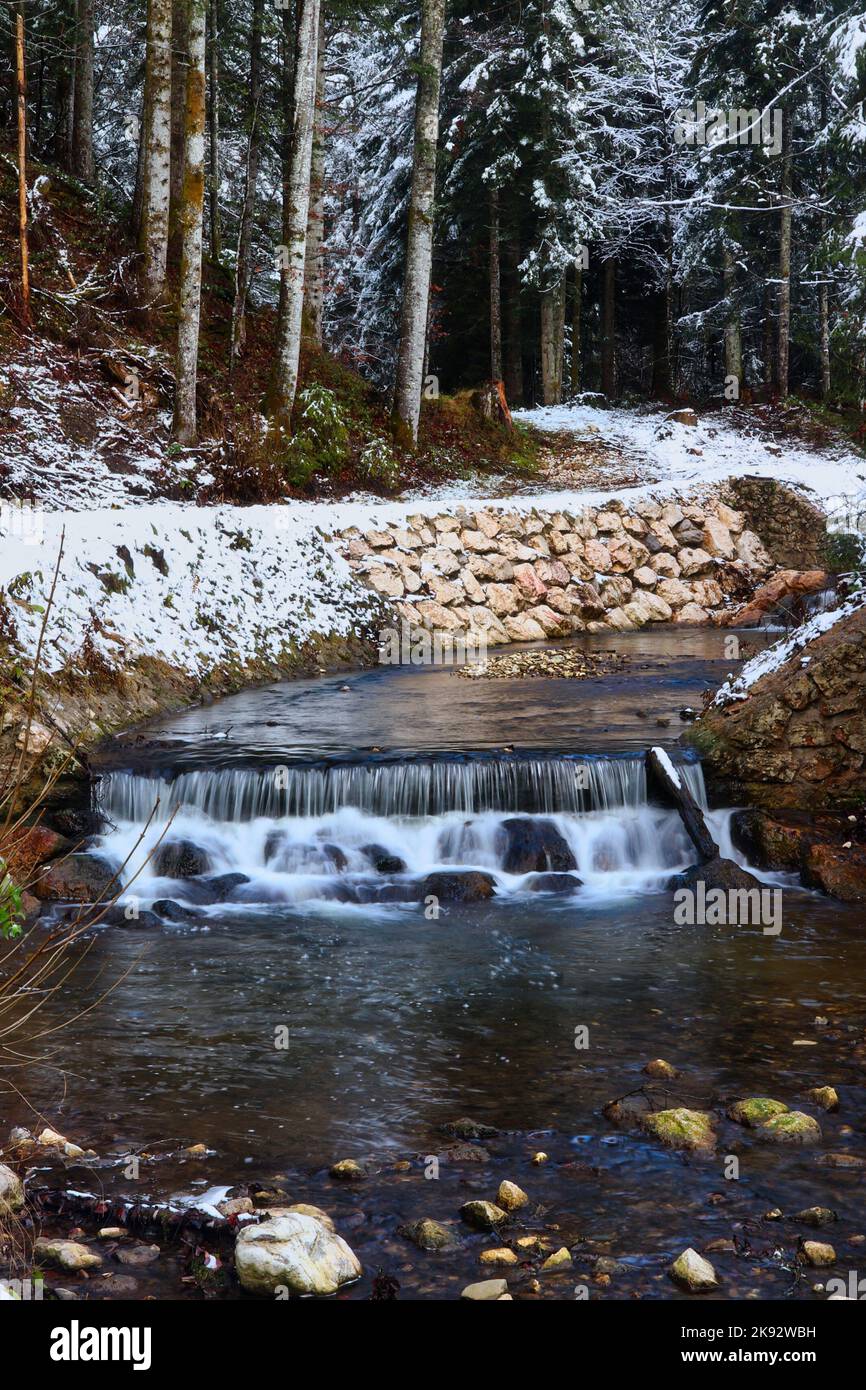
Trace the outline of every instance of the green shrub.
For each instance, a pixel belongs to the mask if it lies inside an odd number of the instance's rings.
[[[304,486],[315,473],[337,473],[347,462],[348,455],[349,433],[347,422],[334,392],[318,384],[313,384],[299,393],[295,409],[295,431],[286,449],[285,468],[288,481],[297,486]]]
[[[360,455],[358,466],[358,474],[360,479],[375,486],[380,486],[388,490],[395,490],[399,487],[401,479],[401,467],[388,441],[383,437],[375,437],[365,446]]]

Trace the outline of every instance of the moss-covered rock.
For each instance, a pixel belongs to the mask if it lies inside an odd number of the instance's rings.
[[[821,1143],[822,1133],[816,1120],[803,1112],[789,1111],[778,1115],[759,1127],[757,1133],[762,1140],[775,1144],[809,1146]]]
[[[765,1097],[751,1097],[746,1099],[738,1100],[728,1107],[727,1114],[730,1119],[749,1128],[758,1128],[777,1116],[788,1112],[788,1106],[781,1102]]]
[[[644,1129],[668,1147],[690,1151],[709,1152],[714,1149],[716,1141],[712,1115],[708,1112],[691,1110],[683,1106],[644,1115],[641,1123]]]
[[[491,1230],[508,1220],[508,1214],[492,1202],[481,1200],[473,1200],[464,1204],[460,1210],[461,1216],[466,1223],[480,1230]]]

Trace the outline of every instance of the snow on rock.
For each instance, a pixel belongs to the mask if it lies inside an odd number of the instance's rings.
[[[757,681],[780,668],[810,642],[828,631],[834,626],[866,603],[866,594],[861,594],[835,609],[822,611],[796,629],[794,633],[760,652],[745,665],[736,679],[726,681],[717,692],[713,705],[722,706],[747,698]],[[807,655],[801,659],[801,665],[807,665],[810,659]]]
[[[671,761],[666,751],[660,747],[655,746],[652,750],[653,753],[670,781],[677,789],[681,789],[682,784],[679,773]]]

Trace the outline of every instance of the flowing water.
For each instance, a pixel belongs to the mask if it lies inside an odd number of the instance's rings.
[[[366,1275],[346,1296],[367,1297],[377,1268],[399,1281],[403,1296],[452,1296],[482,1272],[478,1252],[503,1241],[467,1232],[457,1213],[470,1197],[494,1198],[502,1177],[530,1192],[524,1227],[575,1251],[575,1268],[543,1282],[541,1297],[571,1297],[599,1254],[622,1261],[610,1287],[591,1283],[592,1296],[676,1297],[665,1268],[682,1248],[724,1238],[731,1247],[712,1256],[728,1297],[817,1297],[797,1266],[798,1210],[822,1204],[840,1214],[831,1234],[841,1273],[865,1260],[864,1172],[842,1163],[865,1155],[863,976],[866,944],[857,913],[768,874],[762,877],[783,895],[783,928],[774,936],[755,926],[677,925],[666,880],[693,860],[677,814],[653,802],[628,724],[643,725],[643,743],[679,736],[675,712],[666,733],[631,712],[638,698],[670,713],[697,696],[707,673],[697,657],[660,686],[652,671],[643,685],[530,681],[536,710],[550,706],[526,750],[512,744],[511,686],[479,685],[432,673],[371,673],[377,712],[360,717],[361,736],[337,745],[325,736],[297,756],[298,703],[325,729],[347,719],[341,682],[271,688],[165,722],[112,752],[93,791],[106,823],[97,850],[123,867],[128,921],[96,929],[65,994],[64,1071],[33,1069],[30,1101],[101,1159],[69,1171],[72,1186],[111,1200],[188,1198],[220,1185],[263,1186],[328,1208],[364,1263]],[[655,1084],[658,1103],[718,1109],[719,1145],[713,1157],[683,1156],[602,1115],[605,1102],[646,1086],[645,1062],[661,1055],[679,1068],[677,1081]],[[776,1149],[722,1117],[726,1102],[743,1095],[767,1095],[819,1115],[824,1137],[816,1149]],[[573,875],[546,892],[537,872],[508,869],[509,821],[541,818]],[[421,888],[428,873],[468,870],[490,874],[496,895],[483,903],[429,905]],[[417,1251],[397,1228],[424,1215],[452,1226],[462,1243],[448,1255]],[[442,1126],[464,1115],[496,1128],[476,1163],[451,1148]],[[179,1297],[180,1256],[167,1251],[140,1288]],[[177,841],[198,855],[195,878],[160,871],[159,852]],[[329,1178],[328,1166],[346,1156],[370,1165],[367,1179],[352,1185]],[[838,1114],[815,1112],[803,1092],[829,1082],[841,1094]],[[455,702],[465,710],[464,730],[487,730],[474,749],[457,736],[443,749]],[[731,856],[730,808],[712,808],[707,818],[723,854]],[[700,765],[671,750],[696,798],[707,805]],[[181,1149],[200,1142],[213,1152],[205,1162],[186,1159]],[[536,1273],[529,1260],[508,1278],[518,1290]],[[428,714],[415,722],[419,751],[405,751],[419,702]],[[130,1151],[144,1155],[135,1181],[123,1170]],[[577,733],[571,745],[561,734],[565,708]],[[42,1018],[59,1021],[60,1002],[48,1001]]]

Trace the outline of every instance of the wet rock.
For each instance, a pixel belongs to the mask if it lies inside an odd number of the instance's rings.
[[[757,878],[731,860],[721,857],[717,857],[702,864],[697,864],[667,880],[665,887],[674,891],[684,888],[694,889],[699,882],[703,882],[706,892],[718,888],[725,890],[732,889],[761,889],[763,885]]]
[[[543,873],[534,875],[524,885],[530,892],[557,894],[565,894],[574,892],[577,888],[581,887],[583,882],[576,874],[564,873]]]
[[[503,1180],[499,1187],[497,1195],[497,1204],[506,1211],[511,1212],[520,1209],[529,1204],[529,1197],[519,1186],[508,1180]]]
[[[803,1112],[790,1111],[777,1115],[759,1128],[757,1132],[759,1137],[766,1142],[780,1145],[809,1146],[821,1143],[822,1133],[816,1120]]]
[[[576,860],[567,842],[551,820],[525,817],[512,817],[501,824],[498,837],[502,868],[505,872],[517,874],[551,871],[563,873],[577,868]]]
[[[37,1263],[43,1263],[68,1272],[75,1272],[98,1268],[102,1263],[102,1256],[76,1241],[50,1238],[40,1238],[35,1242],[34,1255]]]
[[[247,1196],[228,1199],[218,1204],[217,1209],[224,1217],[229,1218],[240,1215],[252,1214],[255,1209],[253,1201]]]
[[[727,1114],[732,1121],[750,1128],[758,1128],[777,1116],[788,1112],[788,1106],[781,1102],[765,1097],[753,1097],[736,1101],[728,1107]]]
[[[479,1122],[469,1117],[463,1117],[457,1120],[443,1124],[442,1129],[445,1134],[464,1140],[477,1140],[495,1137],[499,1131],[494,1127]]]
[[[116,870],[108,861],[100,856],[86,853],[75,853],[51,863],[32,885],[35,896],[42,902],[53,902],[96,903],[104,901],[119,889],[114,882]]]
[[[719,1282],[712,1264],[701,1256],[690,1246],[670,1266],[670,1274],[674,1281],[690,1292],[697,1293],[708,1291],[719,1287]]]
[[[562,1247],[545,1259],[540,1267],[541,1272],[555,1272],[567,1269],[572,1267],[572,1258],[569,1250],[565,1247]]]
[[[463,903],[471,903],[485,900],[494,896],[496,892],[495,878],[483,871],[467,870],[450,872],[439,871],[429,874],[421,883],[418,896],[422,901],[435,896],[440,902]]]
[[[343,1159],[334,1164],[329,1171],[332,1178],[344,1181],[359,1181],[366,1176],[365,1169],[355,1161],[351,1159]]]
[[[361,852],[378,872],[384,874],[404,873],[407,867],[403,859],[377,844],[370,844],[361,847]]]
[[[207,873],[211,865],[207,852],[188,839],[165,841],[157,848],[151,861],[151,866],[155,875],[172,879],[189,878]]]
[[[76,1159],[84,1156],[86,1150],[70,1141],[64,1136],[46,1126],[37,1137],[36,1142],[40,1147],[52,1149],[60,1152],[66,1157]]]
[[[736,811],[731,818],[730,828],[733,845],[757,868],[776,870],[799,870],[805,847],[804,841],[805,827],[784,823],[771,817],[758,809]]]
[[[519,1264],[519,1259],[516,1253],[507,1247],[503,1247],[482,1251],[479,1255],[479,1262],[484,1265],[499,1266],[513,1266]]]
[[[298,1203],[279,1208],[274,1207],[269,1210],[270,1217],[289,1214],[298,1214],[311,1217],[319,1222],[332,1231],[335,1229],[333,1220],[329,1215],[317,1206],[303,1203]]]
[[[830,1244],[807,1240],[802,1243],[802,1251],[807,1264],[813,1267],[828,1267],[836,1263],[836,1251]]]
[[[803,884],[808,887],[818,888],[832,897],[848,903],[866,903],[866,846],[849,844],[847,845],[811,844],[805,854],[801,875]]]
[[[710,1113],[692,1110],[682,1107],[669,1109],[644,1115],[641,1122],[643,1128],[667,1147],[696,1152],[711,1152],[715,1146],[716,1138]]]
[[[508,1221],[508,1213],[493,1203],[485,1200],[471,1200],[463,1205],[460,1209],[460,1215],[467,1224],[479,1230],[494,1230],[500,1225]]]
[[[453,1249],[462,1244],[456,1234],[431,1218],[423,1218],[415,1222],[398,1228],[398,1233],[416,1245],[419,1249],[432,1251]]]
[[[821,1227],[832,1224],[838,1220],[837,1213],[829,1208],[816,1206],[801,1211],[795,1214],[792,1219],[803,1224],[813,1227]]]
[[[602,1114],[613,1123],[635,1125],[641,1123],[643,1119],[652,1109],[653,1101],[641,1091],[634,1094],[625,1096],[607,1103],[603,1108]]]
[[[749,602],[724,616],[723,625],[749,626],[760,622],[768,613],[782,605],[785,600],[816,592],[825,587],[828,577],[824,570],[800,571],[790,570],[780,570],[766,583],[757,589]]]
[[[134,1267],[144,1266],[152,1263],[160,1257],[161,1251],[159,1245],[155,1244],[147,1245],[141,1244],[122,1246],[115,1251],[115,1257],[122,1265]]]
[[[202,914],[171,899],[158,899],[152,905],[153,912],[164,921],[175,923],[194,923],[202,921]]]
[[[239,1234],[235,1248],[235,1266],[242,1287],[253,1294],[272,1295],[277,1288],[284,1287],[297,1294],[329,1295],[361,1276],[362,1268],[356,1255],[342,1238],[313,1217],[298,1213],[279,1217],[254,1226],[249,1224]]]
[[[487,1163],[490,1158],[489,1152],[481,1146],[468,1143],[456,1143],[445,1148],[440,1152],[440,1157],[443,1162],[455,1164],[470,1163]]]
[[[21,1181],[10,1167],[0,1162],[0,1218],[7,1216],[20,1209],[24,1204],[24,1189]]]
[[[461,1299],[472,1301],[498,1301],[506,1297],[508,1292],[508,1287],[506,1279],[491,1279],[470,1284],[462,1290]]]
[[[607,1256],[597,1256],[594,1262],[593,1269],[594,1275],[604,1275],[610,1277],[628,1272],[628,1266],[622,1262]]]
[[[227,901],[237,889],[250,882],[249,876],[239,872],[229,872],[219,875],[190,879],[186,889],[186,896],[197,905],[211,905]]]
[[[643,1071],[649,1076],[655,1079],[670,1080],[675,1079],[679,1074],[677,1068],[662,1058],[657,1058],[650,1061],[644,1066]]]
[[[100,1278],[97,1285],[91,1284],[88,1289],[89,1294],[94,1291],[100,1295],[128,1299],[137,1297],[139,1288],[138,1281],[130,1275],[112,1273],[105,1277]]]
[[[820,1156],[817,1160],[821,1165],[843,1170],[860,1171],[866,1169],[866,1159],[852,1154],[841,1152],[831,1152]]]
[[[827,1085],[813,1088],[806,1092],[807,1099],[826,1112],[836,1111],[839,1107],[839,1097],[834,1087]]]

